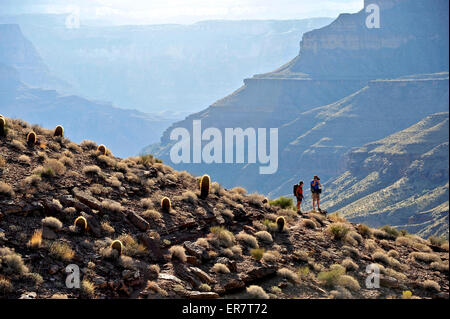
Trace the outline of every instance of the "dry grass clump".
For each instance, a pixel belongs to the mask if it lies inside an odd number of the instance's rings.
[[[111,234],[115,233],[115,231],[114,227],[109,224],[109,222],[105,221],[104,220],[101,224],[101,227],[103,231],[107,234],[111,235]]]
[[[12,283],[8,279],[0,277],[0,295],[7,295],[12,292],[14,287],[13,287]]]
[[[391,240],[395,239],[396,237],[382,229],[372,229],[372,235],[378,239],[380,240],[384,239]]]
[[[0,269],[4,274],[8,274],[22,276],[29,273],[29,269],[25,264],[21,256],[13,250],[7,247],[2,247],[4,248],[0,248]]]
[[[120,203],[117,202],[112,200],[103,200],[101,204],[103,209],[107,211],[119,213],[122,212],[123,208]]]
[[[360,290],[361,288],[357,280],[351,276],[347,275],[343,275],[339,277],[338,281],[338,285],[351,290],[356,291]]]
[[[37,186],[42,180],[41,176],[37,175],[33,175],[26,177],[24,180],[24,184],[26,185]]]
[[[265,252],[265,249],[261,248],[254,248],[250,250],[251,257],[252,256],[256,261],[260,261],[262,259]]]
[[[27,245],[29,247],[35,249],[40,248],[42,244],[42,229],[37,229],[39,230],[35,230],[32,236]]]
[[[101,155],[97,157],[98,162],[99,162],[103,164],[108,167],[116,167],[117,163],[117,161],[115,159],[105,155]]]
[[[257,239],[253,236],[246,233],[242,231],[236,237],[237,240],[244,243],[247,247],[254,248],[259,248],[259,247]]]
[[[297,274],[291,270],[287,268],[282,268],[277,271],[277,273],[278,275],[292,282],[293,283],[299,283],[299,278]]]
[[[86,150],[96,150],[97,148],[97,143],[93,142],[95,141],[87,140],[83,140],[80,144],[81,147]]]
[[[64,164],[65,167],[72,167],[74,166],[74,162],[73,161],[70,157],[66,156],[61,156],[59,159],[60,162]]]
[[[3,156],[0,155],[0,168],[2,168],[6,166],[6,161]]]
[[[241,187],[235,187],[231,189],[230,192],[233,193],[241,195],[243,195],[247,194],[247,190],[245,188]]]
[[[50,246],[49,251],[52,256],[62,261],[70,261],[75,255],[75,253],[71,247],[65,242],[61,241],[56,241],[58,242],[53,242]]]
[[[219,183],[216,182],[212,182],[210,190],[211,194],[214,194],[218,196],[223,196],[225,193],[225,191],[223,187],[221,187]]]
[[[388,256],[393,258],[397,258],[399,257],[399,253],[395,250],[389,250],[387,254],[388,254]]]
[[[54,172],[55,175],[62,175],[65,173],[66,169],[63,163],[55,159],[46,159],[43,166],[46,171],[50,170]]]
[[[22,152],[26,150],[26,147],[24,143],[18,140],[15,140],[15,139],[11,141],[11,146],[12,146],[17,150]]]
[[[157,211],[153,209],[149,209],[141,213],[141,216],[146,219],[156,221],[160,221],[162,218],[162,214]]]
[[[263,201],[265,198],[265,196],[260,194],[254,193],[253,194],[247,195],[246,198],[249,203],[258,207],[260,207],[263,205]]]
[[[195,243],[200,246],[206,249],[209,249],[209,243],[207,239],[205,238],[198,238]]]
[[[149,209],[154,208],[154,204],[152,199],[150,198],[142,198],[140,202],[143,208],[145,209]]]
[[[345,241],[350,244],[354,246],[356,246],[359,244],[363,243],[363,238],[360,234],[355,231],[350,231],[346,234],[345,239]]]
[[[432,245],[440,247],[447,246],[448,248],[448,241],[445,236],[439,236],[441,237],[435,236],[430,236],[428,239],[428,240]]]
[[[221,263],[216,263],[211,269],[212,272],[225,274],[230,273],[230,272],[229,268],[225,265]]]
[[[137,242],[133,236],[129,234],[124,233],[117,238],[123,245],[123,254],[131,257],[138,256],[143,256],[147,254],[148,254],[147,247]]]
[[[379,250],[372,254],[372,259],[376,262],[381,262],[386,265],[390,265],[390,257],[386,255],[383,251]]]
[[[413,252],[408,256],[416,261],[419,261],[427,263],[436,262],[442,262],[441,258],[437,254],[422,252]]]
[[[359,224],[357,227],[357,232],[362,236],[365,238],[370,238],[372,236],[372,232],[370,227],[364,224]]]
[[[302,221],[303,228],[304,227],[311,229],[315,229],[316,228],[316,224],[313,220],[306,218]]]
[[[425,280],[422,285],[425,289],[437,292],[439,292],[441,289],[440,285],[436,282],[432,280]]]
[[[278,251],[274,250],[270,250],[270,251],[265,252],[262,257],[262,261],[266,263],[276,263],[281,257],[280,253]]]
[[[185,248],[181,246],[177,245],[173,246],[168,250],[170,251],[172,260],[174,260],[175,259],[184,263],[187,261],[187,257],[185,252]]]
[[[219,246],[223,246],[228,248],[234,246],[235,242],[235,237],[233,233],[225,229],[224,227],[220,226],[215,226],[210,228],[210,231],[213,236],[211,237],[213,237],[210,241],[213,243],[217,244]]]
[[[94,298],[95,296],[95,285],[91,282],[88,280],[84,279],[81,283],[80,287],[81,289],[81,294],[85,297],[90,298]]]
[[[41,221],[42,223],[42,225],[57,231],[61,230],[63,226],[62,222],[58,219],[54,217],[48,216],[50,217],[46,217]]]
[[[373,252],[379,248],[376,242],[372,239],[367,239],[365,243],[365,247],[369,252]]]
[[[9,197],[14,197],[15,195],[15,194],[12,187],[8,184],[2,181],[0,181],[0,196]]]
[[[351,258],[347,258],[343,260],[341,264],[346,270],[347,271],[355,271],[359,269],[359,267]]]
[[[198,200],[197,195],[193,192],[188,190],[183,193],[181,198],[182,200],[190,203],[195,205],[196,204]]]
[[[246,291],[250,298],[259,299],[268,299],[270,298],[268,294],[266,293],[262,287],[255,285],[250,285],[246,290]]]
[[[99,175],[101,172],[101,168],[96,165],[89,165],[83,168],[83,173],[86,175],[92,175],[90,176]]]
[[[269,232],[265,231],[260,231],[256,233],[255,234],[255,235],[258,239],[261,242],[270,243],[274,242],[273,241],[272,235]]]
[[[432,262],[430,266],[433,269],[442,272],[449,272],[449,263],[439,262]]]
[[[347,223],[347,220],[345,218],[340,216],[339,213],[335,213],[328,215],[328,219],[333,222],[338,223]]]
[[[29,156],[24,155],[20,155],[22,156],[19,156],[18,161],[23,164],[29,165],[31,164],[31,160]]]

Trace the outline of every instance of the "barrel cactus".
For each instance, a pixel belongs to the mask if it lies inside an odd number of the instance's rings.
[[[114,240],[111,244],[110,248],[113,250],[117,251],[119,256],[122,254],[123,249],[123,245],[121,241],[119,240]]]
[[[279,216],[276,220],[277,228],[278,226],[278,231],[281,232],[283,231],[286,224],[285,218],[283,216]]]
[[[30,146],[34,146],[36,144],[37,140],[37,136],[35,132],[33,131],[32,131],[28,133],[27,137],[26,141],[27,139],[27,144]]]
[[[64,128],[60,125],[56,126],[56,127],[54,131],[54,136],[57,137],[63,137],[64,135]]]
[[[0,116],[0,137],[2,137],[6,136],[6,119],[2,116]]]
[[[106,155],[107,151],[106,147],[104,146],[106,145],[101,144],[103,145],[99,145],[97,149],[97,151],[101,153],[102,155]]]
[[[88,224],[86,218],[82,216],[80,216],[75,219],[74,226],[78,228],[78,229],[82,231],[86,231],[88,226]]]
[[[200,197],[204,199],[205,198],[209,195],[210,188],[211,182],[210,178],[208,175],[204,175],[201,179],[200,184],[200,188],[201,192]]]
[[[171,202],[169,198],[168,197],[164,197],[161,201],[161,207],[164,212],[170,212],[171,208]]]

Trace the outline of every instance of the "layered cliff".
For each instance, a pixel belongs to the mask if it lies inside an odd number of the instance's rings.
[[[448,156],[449,148],[449,113],[438,113],[427,117],[410,127],[376,142],[371,143],[350,153],[349,157],[348,170],[338,177],[328,182],[325,187],[323,202],[329,209],[340,213],[353,221],[364,222],[377,227],[388,224],[416,232],[424,236],[437,235],[448,235],[449,160]]]

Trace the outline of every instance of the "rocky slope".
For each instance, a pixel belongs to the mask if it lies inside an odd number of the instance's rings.
[[[271,206],[262,195],[246,193],[242,188],[225,189],[216,183],[212,184],[206,197],[201,196],[198,179],[185,172],[178,172],[149,156],[123,159],[114,157],[108,150],[86,141],[78,145],[62,137],[54,137],[53,131],[30,125],[22,121],[6,118],[6,131],[2,125],[0,146],[0,297],[5,298],[212,298],[292,298],[448,298],[448,243],[438,239],[426,240],[390,229],[378,230],[350,223],[336,215],[324,216],[310,212],[300,216],[290,209]],[[375,262],[381,271],[380,289],[365,289],[366,266]],[[75,263],[81,270],[81,289],[67,289],[65,267]],[[32,129],[38,134],[36,143],[25,144],[27,135]],[[164,195],[171,199],[171,209],[163,210],[159,204]],[[111,243],[117,238],[123,244],[120,256]],[[280,231],[275,220],[284,216],[285,227]],[[85,218],[88,226],[74,222],[80,215]]]
[[[325,187],[324,198],[324,205],[331,210],[338,212],[349,219],[356,222],[364,222],[375,227],[389,224],[415,232],[425,237],[432,235],[448,235],[448,201],[449,131],[449,113],[438,113],[427,117],[411,127],[378,141],[370,143],[350,153],[348,161],[348,170],[340,176],[328,182]]]

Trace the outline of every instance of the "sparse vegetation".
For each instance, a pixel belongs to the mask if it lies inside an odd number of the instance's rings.
[[[184,247],[176,245],[177,246],[172,246],[169,250],[171,253],[172,260],[174,260],[174,259],[182,262],[186,262],[187,260],[187,259]]]
[[[294,199],[281,196],[281,197],[275,200],[269,201],[269,203],[270,205],[279,207],[283,209],[292,208],[293,206],[293,200]]]
[[[268,294],[266,293],[262,287],[255,285],[251,285],[246,289],[247,293],[250,297],[250,298],[261,299],[268,299],[270,298]]]

